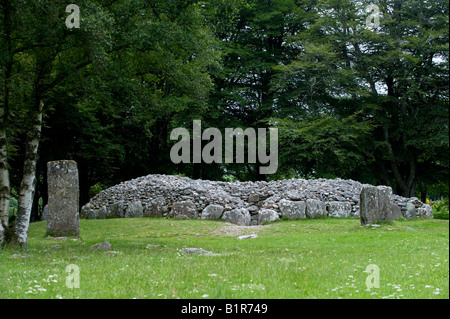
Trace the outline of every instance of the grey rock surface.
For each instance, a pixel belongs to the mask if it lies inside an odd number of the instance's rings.
[[[62,161],[47,162],[48,205],[47,220],[47,233],[54,235],[71,235],[78,236],[80,231],[79,222],[79,179],[77,165],[75,161],[66,160]]]
[[[220,219],[224,210],[224,207],[220,205],[211,204],[207,206],[202,212],[201,218],[204,219],[215,220]]]
[[[360,217],[360,194],[363,187],[370,185],[351,180],[337,179],[316,179],[312,180],[298,179],[291,179],[274,181],[240,182],[229,182],[202,180],[195,180],[181,176],[153,174],[141,177],[121,183],[104,190],[91,199],[89,209],[100,211],[107,207],[107,214],[97,212],[97,219],[104,215],[118,218],[125,217],[125,211],[132,202],[140,201],[143,207],[143,217],[149,217],[198,218],[209,205],[218,205],[224,207],[223,214],[238,209],[247,209],[251,216],[249,221],[254,225],[258,225],[258,212],[262,209],[268,209],[276,211],[283,218],[305,218],[307,214],[306,200],[317,200],[323,203],[315,205],[322,207],[315,212],[311,214],[312,202],[310,201],[310,215],[317,217],[329,214],[330,207],[337,204],[329,204],[333,202],[344,202],[345,212],[331,208],[331,215],[348,216],[348,206],[351,210],[350,217]],[[406,203],[411,202],[418,213],[413,218],[421,216],[430,216],[429,209],[421,202],[414,198],[407,198],[392,194],[389,204],[392,218],[397,218],[399,208],[402,217],[407,217]],[[179,215],[172,212],[175,202],[191,201],[195,206],[197,213]],[[81,212],[82,217],[87,219],[85,205]],[[393,209],[393,204],[397,205],[398,209]],[[418,212],[422,206],[425,210]],[[389,205],[385,202],[384,207]]]
[[[224,212],[222,219],[223,219],[234,224],[242,226],[249,226],[251,222],[251,216],[248,210],[244,208],[240,209],[238,208],[232,209],[234,210]]]

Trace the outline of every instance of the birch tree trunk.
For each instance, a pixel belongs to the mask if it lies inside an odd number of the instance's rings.
[[[5,102],[3,94],[0,97],[0,246],[5,240],[5,233],[8,227],[9,208],[10,200],[10,186],[9,171],[7,161],[7,146],[6,123],[6,118],[7,114]]]
[[[10,184],[8,163],[7,142],[7,135],[6,131],[9,105],[9,80],[11,76],[13,61],[11,49],[11,32],[12,28],[11,15],[11,3],[8,1],[1,1],[1,9],[3,17],[3,22],[0,28],[3,40],[1,45],[2,47],[2,64],[0,67],[0,73],[3,73],[2,82],[0,90],[0,246],[6,239],[6,233],[8,229],[9,210],[10,200]]]
[[[18,202],[18,206],[17,215],[14,228],[13,242],[23,247],[27,247],[27,238],[31,212],[35,189],[36,181],[36,175],[37,153],[41,135],[42,119],[43,105],[44,105],[42,100],[36,100],[37,107],[34,107],[31,113],[31,120],[33,121],[27,136],[23,175],[20,187]]]

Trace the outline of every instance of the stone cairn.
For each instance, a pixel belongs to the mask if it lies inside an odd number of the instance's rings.
[[[47,216],[47,233],[60,236],[67,235],[71,235],[78,236],[80,231],[79,222],[79,178],[78,174],[77,163],[73,161],[55,161],[47,163],[48,198],[48,204],[45,209]]]
[[[141,177],[115,185],[99,193],[81,208],[81,216],[88,219],[103,218],[148,217],[222,219],[238,225],[257,225],[283,218],[289,219],[316,218],[328,216],[341,218],[350,217],[360,217],[361,208],[364,213],[361,224],[380,222],[378,217],[367,217],[365,207],[360,207],[360,195],[363,188],[379,188],[351,180],[335,179],[318,179],[312,180],[294,179],[264,182],[229,182],[202,180],[194,180],[187,177],[155,174]],[[387,219],[424,217],[432,218],[431,207],[415,198],[406,198],[392,194],[392,190],[387,192],[389,204],[384,203],[381,209],[386,211]]]

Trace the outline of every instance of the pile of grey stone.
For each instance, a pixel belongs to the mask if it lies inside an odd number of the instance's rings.
[[[363,188],[375,188],[352,180],[336,179],[292,179],[275,181],[241,182],[229,182],[202,180],[194,180],[187,177],[155,174],[141,177],[115,185],[101,192],[81,208],[80,216],[84,218],[162,217],[188,219],[194,218],[209,219],[223,219],[238,225],[257,225],[283,218],[292,219],[331,217],[360,217],[361,205],[360,195]],[[401,218],[432,217],[431,207],[415,198],[407,198],[392,194],[392,189],[387,194],[389,204],[386,213],[389,218]]]

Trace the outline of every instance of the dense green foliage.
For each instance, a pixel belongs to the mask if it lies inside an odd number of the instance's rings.
[[[444,199],[439,201],[436,201],[432,206],[434,218],[440,219],[444,219],[449,220],[449,199],[448,197]]]
[[[30,115],[39,99],[44,101],[44,124],[38,155],[34,218],[38,212],[38,198],[46,199],[46,163],[51,160],[74,159],[79,164],[82,205],[101,188],[132,178],[152,173],[182,174],[196,178],[253,180],[299,177],[333,177],[350,178],[369,183],[391,185],[397,194],[425,198],[437,185],[448,184],[449,160],[448,56],[449,46],[448,0],[438,0],[430,2],[389,0],[369,1],[339,0],[206,0],[202,1],[156,0],[112,0],[78,1],[81,13],[80,29],[67,29],[64,22],[67,15],[64,1],[47,0],[28,2],[16,0],[3,0],[0,15],[0,93],[7,97],[7,128],[8,159],[12,189],[20,187]],[[171,130],[177,127],[191,128],[193,119],[202,119],[202,128],[216,127],[223,131],[227,127],[279,127],[279,169],[275,175],[258,175],[258,164],[172,164],[168,155],[173,142],[169,138]],[[371,2],[380,7],[380,26],[374,30],[366,28],[364,9]],[[448,185],[446,191],[439,191],[435,196],[448,196]]]

